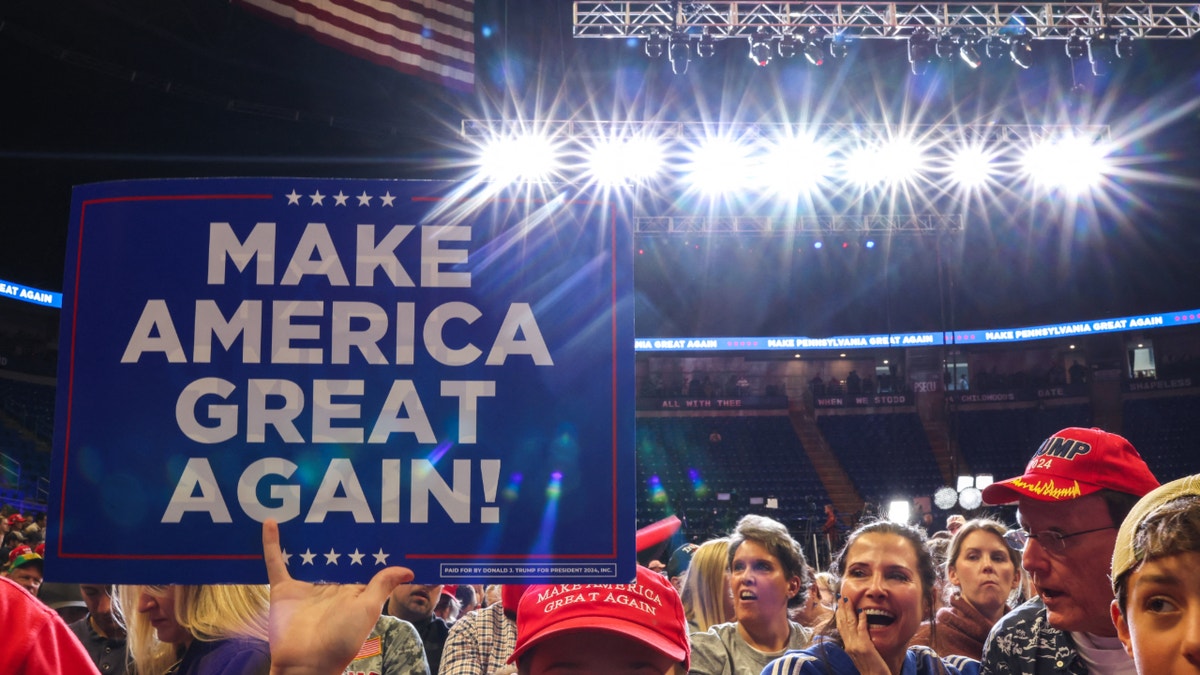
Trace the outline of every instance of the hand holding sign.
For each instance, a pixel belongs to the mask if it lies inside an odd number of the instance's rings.
[[[287,570],[280,545],[278,525],[274,520],[266,520],[262,529],[263,554],[271,587],[270,642],[273,675],[317,675],[341,673],[352,660],[378,620],[383,604],[396,586],[414,578],[411,570],[401,567],[388,567],[376,573],[368,585],[342,584],[314,584],[294,580]]]

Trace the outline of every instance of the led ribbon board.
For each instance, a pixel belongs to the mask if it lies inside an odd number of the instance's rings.
[[[278,519],[289,569],[296,578],[360,583],[387,564],[412,567],[418,580],[627,581],[634,577],[633,343],[631,236],[628,222],[609,205],[566,193],[550,199],[502,196],[441,182],[235,178],[137,181],[86,185],[75,189],[64,289],[47,573],[65,582],[148,583],[265,583],[260,541],[261,521]]]

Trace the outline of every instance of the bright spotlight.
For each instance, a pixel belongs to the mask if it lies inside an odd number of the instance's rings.
[[[481,172],[490,179],[497,182],[530,181],[544,180],[559,169],[558,147],[548,138],[534,134],[525,134],[498,139],[487,145],[482,151],[479,164]]]
[[[751,60],[761,67],[768,65],[772,58],[771,35],[765,30],[760,28],[753,33],[749,38],[749,46],[750,44],[749,56]]]
[[[911,513],[911,506],[910,502],[901,500],[895,500],[889,503],[887,520],[898,523],[908,523]]]
[[[865,248],[869,249],[873,249],[876,245],[874,240],[868,239],[864,242],[864,244]]]
[[[754,182],[765,187],[782,196],[792,195],[809,191],[830,175],[832,169],[831,152],[827,146],[807,137],[800,136],[785,139],[768,149],[761,163],[757,168]]]
[[[623,140],[608,140],[597,143],[588,153],[587,170],[592,180],[599,185],[611,186],[641,182],[654,177],[661,169],[664,163],[664,150],[658,142],[643,138],[632,138]]]
[[[752,169],[749,156],[749,148],[735,140],[728,138],[715,138],[706,140],[691,152],[684,165],[688,182],[694,187],[705,193],[716,194],[740,189],[748,185]]]
[[[900,138],[891,140],[875,148],[859,148],[846,156],[844,167],[847,177],[852,181],[862,185],[894,184],[910,181],[923,170],[925,161],[923,151],[913,140]]]
[[[1029,148],[1022,159],[1023,167],[1034,182],[1045,187],[1061,189],[1072,194],[1083,193],[1097,186],[1110,169],[1105,148],[1087,139],[1072,136],[1044,142]]]
[[[996,168],[993,161],[993,156],[981,147],[977,146],[960,149],[950,157],[949,171],[951,179],[962,187],[983,187],[992,178]]]

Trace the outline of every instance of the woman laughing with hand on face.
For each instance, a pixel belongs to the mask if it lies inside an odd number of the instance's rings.
[[[943,659],[926,647],[907,647],[923,621],[929,618],[934,598],[935,569],[920,532],[905,525],[880,520],[861,527],[851,534],[830,570],[840,578],[835,616],[811,647],[802,651],[793,651],[772,662],[762,671],[763,675],[975,675],[980,671],[978,662],[959,657]]]

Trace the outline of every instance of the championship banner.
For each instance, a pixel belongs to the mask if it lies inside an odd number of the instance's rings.
[[[627,582],[635,576],[635,531],[632,247],[629,226],[612,205],[569,194],[517,198],[446,182],[232,178],[131,181],[80,186],[74,190],[64,289],[46,577],[63,582],[142,583],[265,583],[260,522],[277,519],[289,572],[298,579],[361,583],[386,565],[410,566],[419,581]]]

